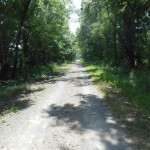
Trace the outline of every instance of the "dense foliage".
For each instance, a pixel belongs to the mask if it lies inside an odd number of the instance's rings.
[[[79,42],[84,58],[89,60],[93,60],[97,59],[100,60],[104,60],[114,65],[121,65],[126,66],[130,68],[140,68],[144,66],[150,66],[150,1],[148,0],[83,0],[82,5],[80,18],[81,22],[81,27],[78,33]]]
[[[69,31],[68,21],[69,9],[66,8],[66,5],[70,2],[66,0],[5,0],[0,0],[0,79],[15,79],[19,77],[26,77],[33,73],[36,68],[42,66],[55,62],[62,62],[67,59],[73,59],[74,52],[71,48],[72,41],[71,40],[71,34]]]

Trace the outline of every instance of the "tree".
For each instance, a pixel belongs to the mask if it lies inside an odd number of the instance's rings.
[[[71,35],[69,29],[68,21],[69,19],[68,15],[70,10],[65,6],[71,1],[65,0],[36,0],[38,1],[30,0],[21,0],[23,1],[18,0],[14,1],[15,0],[4,0],[0,2],[0,36],[1,43],[0,48],[0,79],[15,79],[21,76],[28,76],[38,67],[45,65],[49,63],[57,62],[62,62],[68,59],[68,54],[71,58],[75,54],[71,48],[71,41],[70,43]]]
[[[81,17],[80,15],[81,21],[81,27],[78,36],[80,42],[79,43],[82,48],[83,54],[87,59],[102,59],[110,62],[116,65],[122,64],[127,65],[131,68],[140,67],[144,65],[148,65],[148,59],[149,53],[147,42],[147,35],[150,29],[150,23],[149,25],[150,20],[149,7],[150,2],[147,0],[132,0],[128,1],[124,0],[99,0],[101,1],[95,0],[87,0],[82,2]],[[145,52],[147,55],[146,57]]]

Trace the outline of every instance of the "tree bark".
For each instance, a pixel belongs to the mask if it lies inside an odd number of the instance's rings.
[[[26,20],[27,14],[31,1],[32,0],[28,0],[24,1],[24,7],[22,16],[20,20],[20,23],[18,31],[16,38],[15,51],[14,61],[12,75],[12,79],[15,79],[16,77],[17,68],[18,62],[18,58],[19,46],[21,35],[22,29]]]

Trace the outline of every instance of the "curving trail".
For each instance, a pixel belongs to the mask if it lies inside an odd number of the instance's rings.
[[[47,87],[44,91],[32,94],[30,98],[29,107],[13,115],[12,116],[8,115],[4,117],[5,123],[0,120],[0,149],[5,150],[131,150],[129,144],[127,144],[124,131],[121,129],[115,120],[109,108],[104,104],[102,95],[98,91],[95,87],[90,80],[89,76],[83,67],[79,63],[73,64],[69,72],[64,76],[59,78],[56,82],[47,84]]]

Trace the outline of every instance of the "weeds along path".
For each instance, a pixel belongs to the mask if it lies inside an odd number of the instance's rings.
[[[129,141],[126,137],[125,131],[118,125],[113,116],[111,110],[107,107],[103,101],[103,96],[97,90],[90,80],[89,76],[85,70],[80,63],[75,63],[70,70],[65,76],[61,77],[55,82],[51,83],[47,83],[46,89],[43,91],[35,93],[30,97],[30,101],[27,108],[13,115],[8,115],[3,118],[0,122],[0,149],[5,150],[71,150],[127,150],[131,149],[131,144],[130,146]]]

